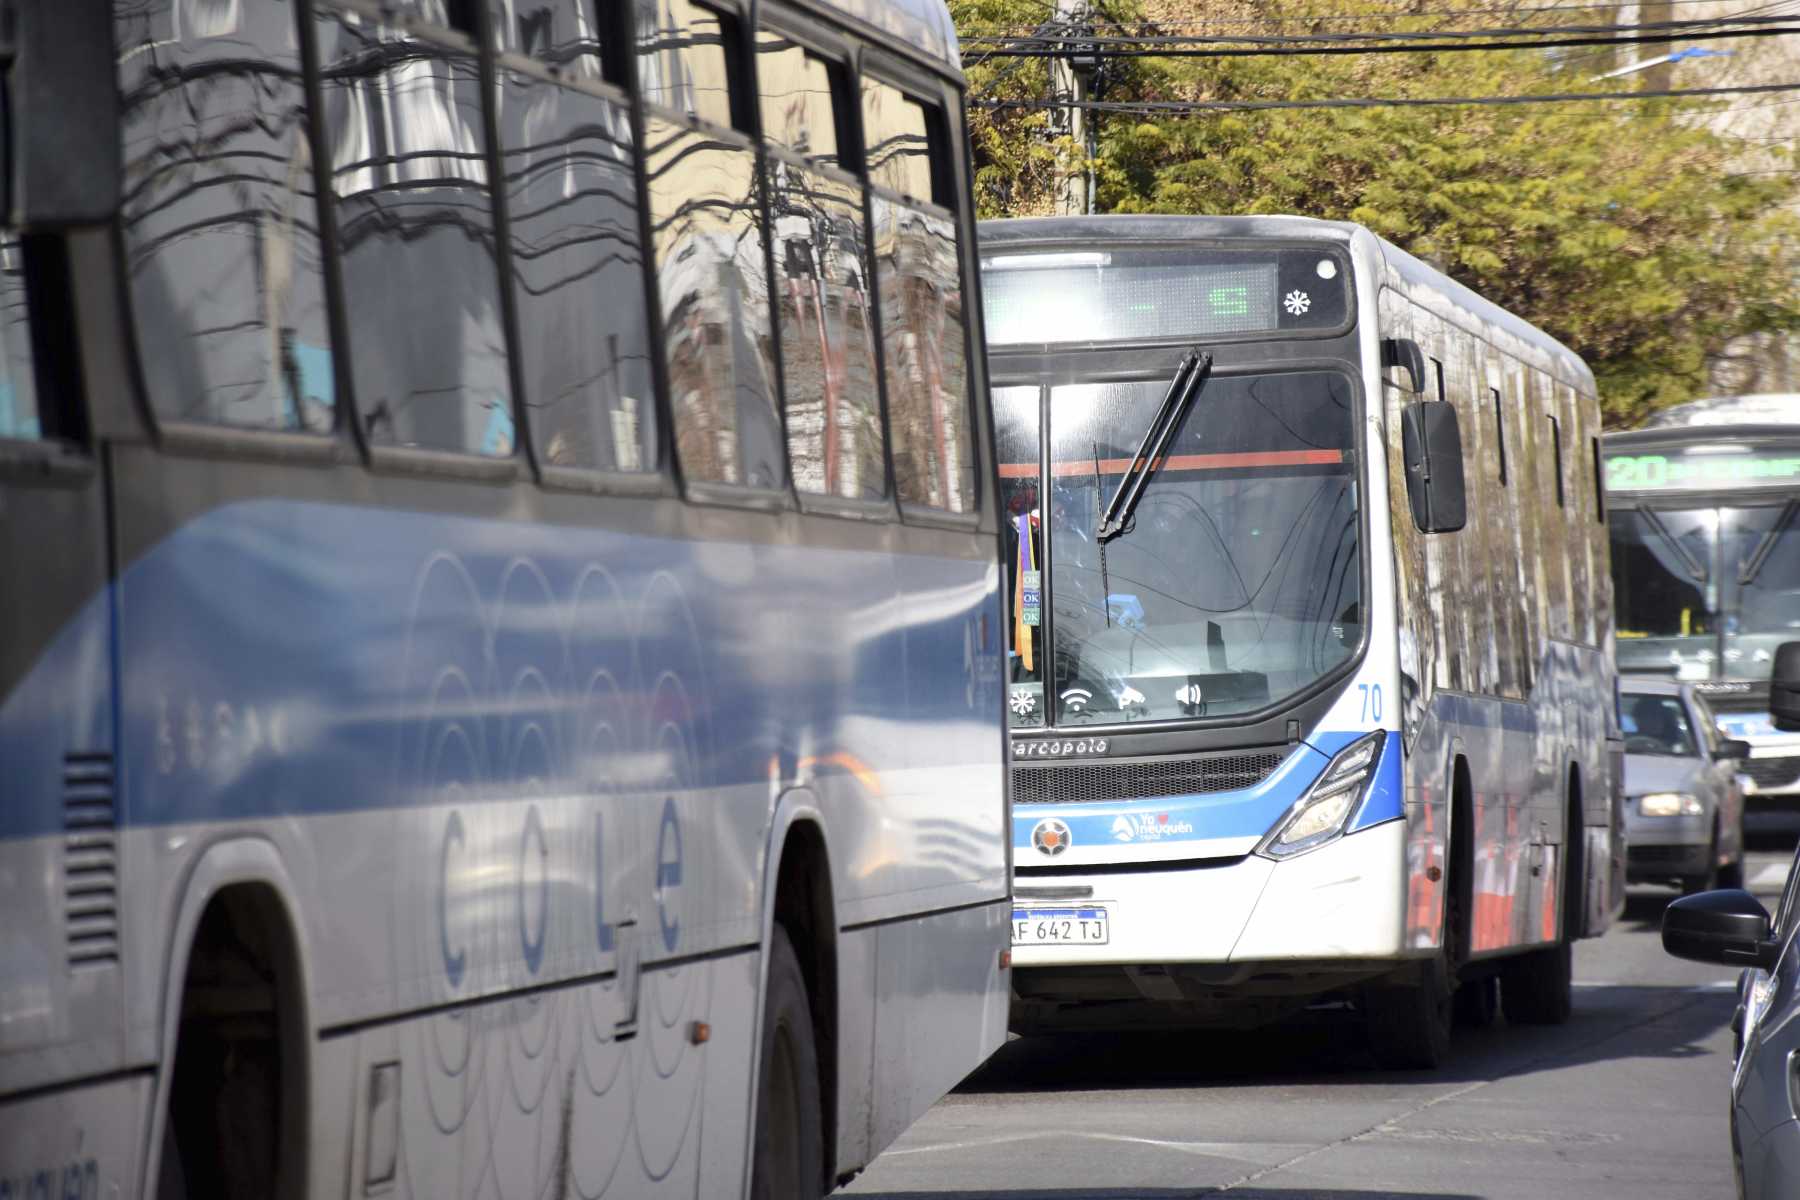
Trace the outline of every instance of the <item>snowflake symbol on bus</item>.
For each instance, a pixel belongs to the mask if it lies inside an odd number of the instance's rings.
[[[1011,694],[1009,703],[1012,711],[1017,717],[1024,717],[1030,715],[1036,708],[1036,696],[1031,692],[1024,689],[1016,689]]]
[[[1309,295],[1305,292],[1297,289],[1285,295],[1283,303],[1288,313],[1292,316],[1297,317],[1303,315],[1310,309],[1311,303]]]

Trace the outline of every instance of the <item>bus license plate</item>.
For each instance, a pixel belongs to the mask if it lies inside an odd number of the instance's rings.
[[[1013,931],[1012,940],[1014,945],[1047,945],[1070,944],[1103,945],[1109,943],[1109,922],[1107,909],[1099,907],[1083,906],[1054,908],[1014,908],[1013,913]]]

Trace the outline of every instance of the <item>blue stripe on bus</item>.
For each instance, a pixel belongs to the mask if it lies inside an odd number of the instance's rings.
[[[1319,775],[1328,758],[1302,742],[1293,749],[1274,772],[1255,787],[1175,797],[1113,802],[1016,804],[1013,840],[1016,852],[1030,850],[1032,829],[1045,817],[1054,816],[1069,826],[1074,845],[1126,847],[1228,838],[1261,837]]]
[[[0,708],[0,839],[62,833],[64,753],[113,750],[109,626],[116,601],[120,644],[118,822],[145,825],[395,808],[439,802],[447,785],[486,800],[573,791],[714,788],[833,770],[878,784],[896,770],[980,763],[999,792],[1000,759],[988,757],[1002,712],[1000,603],[990,562],[798,546],[687,541],[597,529],[269,499],[228,505],[193,520],[144,553],[67,623]],[[584,773],[638,770],[663,750],[657,731],[674,728],[690,741],[679,779],[586,778]],[[576,733],[596,705],[632,742],[614,755]],[[558,743],[521,731],[528,718]]]
[[[1038,822],[1051,815],[1068,824],[1074,845],[1138,846],[1262,836],[1268,832],[1322,773],[1330,757],[1367,732],[1316,732],[1288,756],[1276,771],[1254,788],[1180,797],[1079,804],[1023,804],[1015,806],[1014,841],[1015,851],[1033,850],[1031,835]],[[1398,733],[1388,731],[1369,791],[1348,827],[1350,833],[1403,816],[1402,750]]]

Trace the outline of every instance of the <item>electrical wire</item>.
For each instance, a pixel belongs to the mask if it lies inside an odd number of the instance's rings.
[[[1106,27],[1130,33],[1145,30],[1198,29],[1241,27],[1263,27],[1271,23],[1294,23],[1309,24],[1420,19],[1428,17],[1510,16],[1518,14],[1587,11],[1618,11],[1619,3],[1573,3],[1517,7],[1505,6],[1360,13],[1303,13],[1286,16],[1272,14],[1261,17],[1199,19],[1180,21],[1129,21],[1107,20],[1087,22],[1097,28]],[[1023,25],[988,27],[984,36],[1017,35],[1029,29]],[[1663,0],[1664,5],[1671,8],[1699,4],[1717,5],[1718,0]],[[1753,13],[1774,6],[1764,3],[1744,12]]]
[[[1051,59],[1078,56],[1102,59],[1166,58],[1217,58],[1425,53],[1436,53],[1658,44],[1780,36],[1800,32],[1800,24],[1794,15],[1774,19],[1791,23],[1783,26],[1742,30],[1710,30],[1687,33],[1654,33],[1630,36],[1596,36],[1512,38],[1445,45],[1429,41],[1384,41],[1373,45],[1293,43],[1260,38],[1228,38],[1215,41],[1250,42],[1254,45],[1136,49],[1101,48],[1093,40],[1072,38],[1044,48],[1002,47],[983,52],[981,60],[994,58],[1017,59]]]
[[[1550,103],[1605,101],[1636,101],[1649,99],[1768,94],[1800,91],[1800,82],[1725,87],[1602,92],[1577,92],[1489,97],[1384,97],[1305,100],[1142,101],[1006,100],[971,99],[970,106],[991,110],[1041,110],[1070,108],[1109,113],[1184,115],[1209,112],[1414,107],[1502,106]]]
[[[1129,37],[1088,35],[1051,37],[1027,35],[1013,38],[975,34],[963,35],[963,45],[985,45],[994,41],[1024,47],[1035,45],[1062,47],[1072,43],[1083,46],[1176,46],[1242,43],[1280,45],[1405,40],[1463,40],[1480,37],[1536,37],[1546,35],[1620,35],[1648,32],[1684,32],[1743,25],[1754,26],[1779,24],[1789,19],[1789,13],[1732,17],[1586,25],[1543,25],[1497,26],[1460,30],[1282,35],[1166,35]]]

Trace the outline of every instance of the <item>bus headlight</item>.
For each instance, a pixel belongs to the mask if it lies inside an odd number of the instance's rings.
[[[1385,731],[1377,731],[1355,740],[1334,756],[1321,776],[1294,804],[1259,845],[1254,853],[1272,859],[1285,859],[1315,849],[1339,836],[1373,777],[1386,736]]]
[[[1699,799],[1691,794],[1667,792],[1645,794],[1639,800],[1640,813],[1646,817],[1700,816],[1704,814],[1704,807]]]

